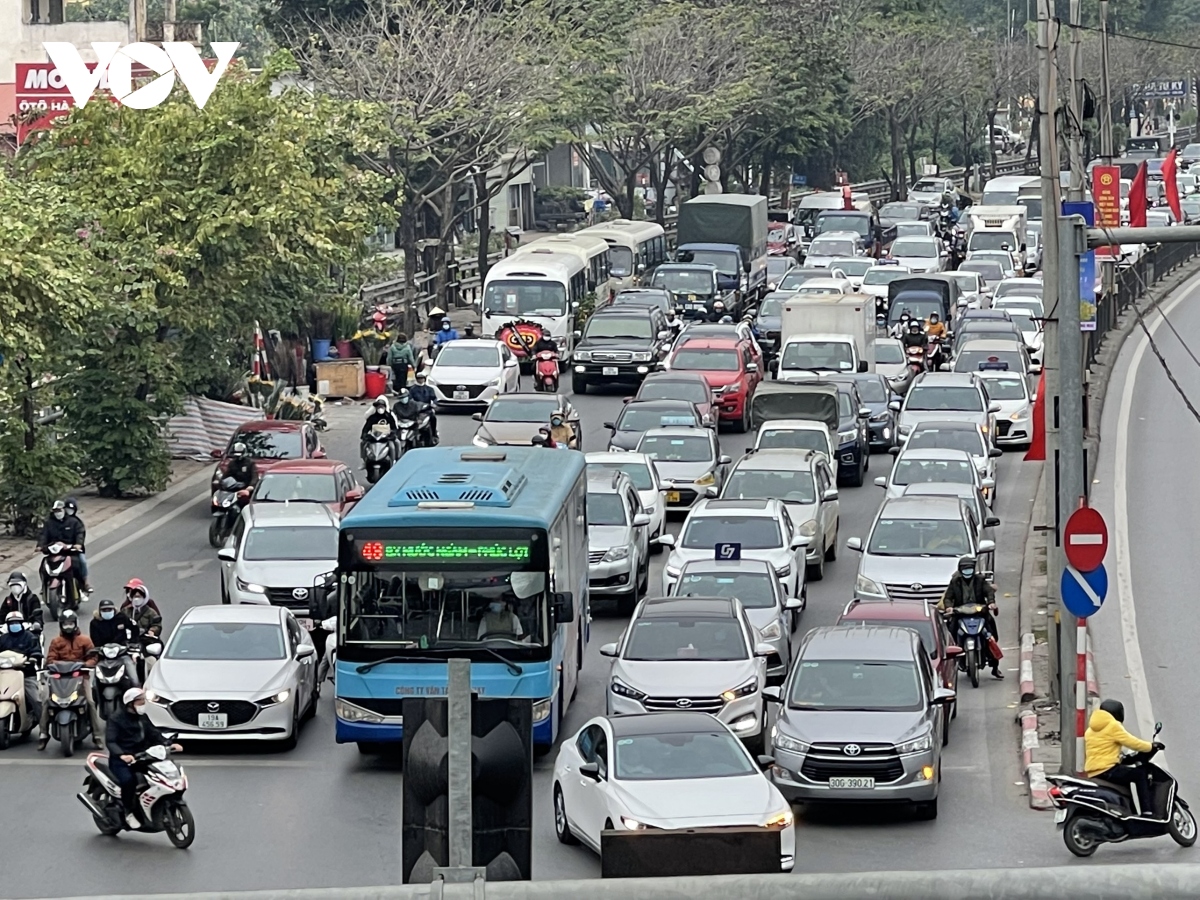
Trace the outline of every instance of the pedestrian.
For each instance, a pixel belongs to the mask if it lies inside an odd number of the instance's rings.
[[[409,367],[416,368],[416,359],[411,345],[406,334],[400,331],[387,352],[387,363],[391,367],[393,375],[392,391],[395,392],[407,386]]]

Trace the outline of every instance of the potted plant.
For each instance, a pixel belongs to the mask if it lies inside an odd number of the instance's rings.
[[[382,354],[393,338],[391,333],[377,330],[373,328],[365,328],[355,333],[352,339],[353,347],[364,360],[368,367],[375,367],[379,365]]]
[[[330,359],[330,347],[333,341],[336,315],[333,309],[323,306],[311,306],[306,315],[309,333],[313,350],[313,360],[318,361],[324,361]]]
[[[343,299],[338,305],[335,311],[334,333],[337,343],[339,358],[345,359],[350,358],[355,354],[355,349],[352,344],[354,337],[358,330],[361,319],[361,307],[358,301],[353,299]]]

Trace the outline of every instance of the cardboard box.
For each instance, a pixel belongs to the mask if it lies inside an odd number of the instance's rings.
[[[361,358],[321,362],[316,364],[316,377],[319,393],[329,397],[352,398],[361,398],[365,393],[365,365]]]

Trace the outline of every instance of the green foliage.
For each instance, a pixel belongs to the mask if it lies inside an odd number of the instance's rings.
[[[71,440],[55,441],[50,428],[33,427],[31,448],[27,439],[31,430],[19,418],[5,422],[0,433],[0,516],[13,535],[35,536],[50,505],[79,483],[78,460],[75,445]]]

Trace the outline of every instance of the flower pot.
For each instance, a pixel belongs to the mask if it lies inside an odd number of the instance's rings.
[[[349,359],[357,356],[353,348],[352,343],[349,339],[341,339],[336,342],[337,346],[338,354],[339,359]]]
[[[313,355],[314,361],[326,361],[330,359],[330,348],[333,341],[326,339],[317,339],[313,338],[312,343]]]

